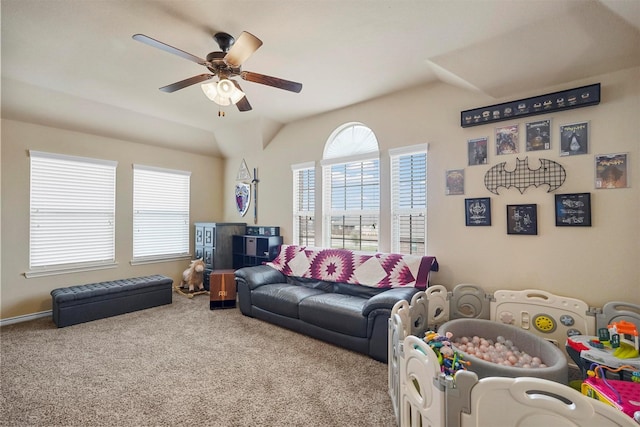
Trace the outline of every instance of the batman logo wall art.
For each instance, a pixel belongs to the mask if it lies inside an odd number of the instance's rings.
[[[566,171],[561,165],[551,160],[545,159],[539,159],[540,167],[532,170],[529,166],[528,156],[524,159],[516,158],[516,164],[514,170],[507,170],[506,166],[506,162],[499,163],[488,170],[485,175],[484,180],[486,188],[492,193],[498,195],[498,188],[503,187],[507,188],[516,187],[522,195],[526,189],[532,185],[537,187],[546,183],[549,187],[548,192],[554,191],[562,185],[566,178]]]

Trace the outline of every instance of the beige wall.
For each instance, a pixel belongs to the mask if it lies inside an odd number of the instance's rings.
[[[178,279],[187,261],[131,266],[132,248],[132,163],[192,171],[191,222],[207,220],[253,223],[252,207],[244,218],[235,211],[233,191],[236,174],[244,157],[250,170],[259,168],[259,225],[280,225],[286,243],[291,243],[292,203],[291,164],[320,160],[326,139],[337,126],[350,121],[359,121],[374,129],[382,151],[382,167],[388,169],[388,149],[428,142],[430,147],[428,168],[429,190],[428,252],[438,257],[441,268],[432,281],[452,289],[458,283],[475,283],[490,292],[500,289],[538,289],[583,299],[592,306],[601,307],[606,301],[621,300],[640,304],[640,164],[639,153],[640,69],[638,68],[541,90],[520,96],[525,97],[598,82],[602,83],[601,105],[513,121],[522,123],[548,117],[552,118],[552,150],[530,154],[530,159],[547,158],[560,162],[567,170],[567,182],[555,193],[592,192],[593,227],[588,228],[554,227],[553,193],[531,187],[523,195],[514,189],[501,191],[498,197],[484,189],[483,175],[490,166],[503,161],[514,161],[515,156],[497,156],[491,151],[488,166],[467,166],[466,140],[481,136],[490,136],[490,149],[494,149],[493,124],[463,129],[459,125],[460,110],[511,100],[497,100],[439,83],[286,125],[262,151],[253,150],[223,162],[219,159],[10,120],[2,120],[1,171],[1,319],[45,311],[51,309],[50,291],[56,287],[158,273]],[[31,149],[119,161],[117,179],[116,269],[26,279],[23,274],[28,269],[29,201],[29,160],[27,152]],[[629,151],[631,160],[631,189],[594,190],[593,155]],[[591,147],[588,155],[559,158],[557,126],[578,121],[591,122]],[[506,204],[538,203],[539,236],[507,236],[505,210]],[[464,227],[464,197],[490,197],[492,201],[492,227]],[[445,196],[444,183],[445,170],[466,168],[465,196]],[[389,250],[389,215],[387,210],[382,212],[381,250]],[[388,200],[388,183],[383,181],[381,199]],[[521,125],[521,151],[524,143]]]
[[[154,274],[165,274],[177,281],[188,264],[188,260],[132,266],[132,163],[191,171],[191,221],[222,220],[222,197],[223,161],[218,158],[192,154],[81,133],[9,120],[2,120],[2,217],[1,319],[51,310],[50,291],[57,287]],[[29,267],[29,163],[28,150],[34,150],[113,160],[118,162],[116,181],[116,254],[117,268],[26,279],[23,274]],[[191,230],[191,243],[194,238]]]
[[[592,306],[600,307],[607,301],[620,300],[640,304],[640,159],[638,155],[640,143],[640,68],[635,68],[585,81],[576,81],[559,87],[541,88],[534,93],[522,94],[522,98],[600,82],[602,86],[601,103],[595,106],[469,128],[461,128],[459,122],[461,110],[515,100],[511,99],[498,100],[443,84],[438,84],[375,100],[294,123],[283,128],[263,151],[243,154],[248,166],[259,170],[259,225],[280,225],[286,243],[292,243],[292,176],[290,164],[321,160],[325,142],[332,131],[343,123],[355,121],[364,123],[376,133],[382,153],[382,165],[388,169],[388,149],[429,142],[428,173],[428,253],[437,256],[441,270],[433,275],[433,283],[442,284],[451,289],[459,283],[473,283],[490,292],[500,289],[539,289],[561,295],[583,299]],[[504,161],[515,164],[515,155],[495,156],[494,127],[520,122],[520,159],[528,155],[534,168],[537,158],[547,158],[558,162],[566,168],[567,178],[563,186],[553,193],[546,193],[547,188],[528,188],[524,194],[515,189],[502,189],[497,197],[484,188],[484,174],[491,166]],[[594,154],[629,152],[631,161],[631,189],[594,190]],[[554,193],[571,193],[592,192],[593,227],[556,227],[554,217]],[[589,155],[559,157],[558,125],[589,120],[591,127]],[[534,203],[538,205],[538,236],[506,235],[506,204]],[[524,153],[524,123],[550,117],[553,131],[551,151]],[[488,227],[465,227],[464,197],[492,197],[492,225]],[[490,136],[488,166],[467,166],[466,140],[483,136]],[[233,203],[233,183],[242,158],[229,158],[226,163],[225,220],[238,220]],[[465,196],[446,196],[444,185],[445,170],[465,168]],[[389,250],[389,209],[383,210],[380,230],[382,251]],[[382,187],[381,200],[388,200],[389,185],[385,182]],[[245,219],[249,223],[254,222],[250,211]]]

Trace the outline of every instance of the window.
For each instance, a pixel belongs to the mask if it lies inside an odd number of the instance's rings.
[[[142,262],[189,256],[189,213],[190,191],[190,172],[163,169],[139,165],[133,165],[134,184],[133,199],[133,254],[134,262]]]
[[[293,216],[294,221],[293,234],[293,240],[294,244],[309,246],[315,246],[315,166],[313,162],[304,164],[292,166],[293,174],[294,209]]]
[[[416,146],[390,151],[391,165],[391,182],[392,252],[421,255],[426,255],[426,227],[427,165],[427,145]]]
[[[115,183],[117,162],[34,151],[30,151],[30,221],[29,272],[25,273],[27,277],[115,266]]]
[[[377,139],[368,127],[358,123],[345,125],[337,129],[329,139],[325,148],[323,164],[323,234],[324,246],[373,252],[378,250],[379,232],[380,188],[380,174]]]

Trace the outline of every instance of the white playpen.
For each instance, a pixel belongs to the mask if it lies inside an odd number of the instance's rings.
[[[450,319],[452,313],[465,313],[461,317],[487,317],[492,313],[517,313],[522,324],[503,314],[502,320],[526,329],[531,326],[542,336],[558,329],[558,325],[551,331],[548,325],[556,320],[568,328],[572,326],[582,334],[595,334],[596,317],[605,313],[613,319],[630,318],[637,322],[639,318],[636,312],[596,310],[581,305],[579,301],[556,296],[542,291],[498,291],[501,296],[497,301],[526,304],[528,299],[533,299],[533,305],[527,305],[526,310],[511,308],[491,311],[491,303],[484,304],[484,294],[476,286],[469,292],[466,285],[458,285],[464,287],[464,293],[455,297],[442,286],[433,286],[415,295],[411,302],[401,301],[394,307],[389,322],[388,388],[398,427],[537,427],[541,426],[568,427],[580,427],[639,426],[632,419],[617,409],[584,395],[572,388],[554,381],[530,377],[489,377],[478,379],[478,375],[471,371],[458,371],[453,377],[442,374],[436,354],[422,338],[427,330],[435,330]],[[531,314],[531,310],[544,312],[544,322],[535,323],[541,316]],[[629,304],[611,303],[626,308]],[[569,315],[573,323],[567,320],[564,315]],[[562,333],[572,333],[565,328]]]

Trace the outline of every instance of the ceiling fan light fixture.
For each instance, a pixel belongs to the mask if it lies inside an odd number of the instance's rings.
[[[239,101],[245,97],[245,93],[242,91],[236,88],[235,90],[229,98],[233,104],[237,104]]]
[[[231,80],[225,78],[220,80],[217,84],[217,91],[220,96],[225,97],[230,99],[233,104],[235,104],[239,101],[245,96],[244,92],[237,88]]]
[[[230,98],[224,97],[222,97],[218,95],[213,100],[215,103],[221,106],[227,106],[231,105],[231,101]]]
[[[201,85],[201,87],[204,93],[209,99],[213,101],[214,99],[218,94],[217,95],[216,83],[214,83],[208,82],[210,83],[205,83]]]
[[[234,90],[236,89],[232,82],[228,79],[224,78],[219,80],[217,84],[217,91],[221,96],[230,97]]]
[[[206,96],[217,104],[222,106],[226,106],[237,103],[239,101],[245,96],[244,92],[240,90],[228,79],[222,79],[216,83],[209,82],[201,85],[201,87]]]

